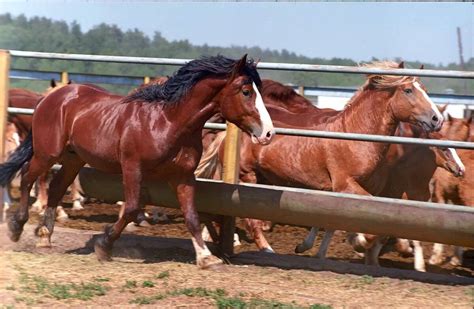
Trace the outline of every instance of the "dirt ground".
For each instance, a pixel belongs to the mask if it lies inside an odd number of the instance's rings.
[[[115,261],[108,263],[98,263],[92,248],[96,231],[101,231],[105,223],[115,222],[118,212],[118,206],[105,204],[88,204],[85,211],[74,212],[66,208],[71,219],[57,225],[53,239],[53,249],[36,249],[33,228],[38,220],[38,215],[33,215],[19,243],[13,244],[6,237],[6,224],[0,225],[0,302],[4,307],[89,306],[106,306],[131,307],[142,305],[157,307],[235,307],[239,308],[304,307],[320,308],[413,307],[473,308],[474,302],[474,283],[472,261],[468,255],[465,267],[454,269],[447,262],[441,267],[428,266],[428,273],[424,274],[412,271],[412,258],[405,258],[393,253],[386,253],[381,260],[382,268],[369,267],[361,264],[361,260],[344,241],[344,233],[339,233],[331,244],[327,261],[322,261],[309,257],[315,250],[297,257],[293,252],[294,247],[305,235],[307,229],[284,225],[276,225],[272,231],[266,233],[270,243],[278,255],[259,253],[253,243],[242,240],[242,246],[236,248],[236,256],[231,259],[231,263],[216,271],[198,270],[194,263],[194,253],[182,218],[177,211],[170,210],[171,223],[153,224],[149,227],[138,227],[132,232],[127,232],[116,244],[113,255]]]

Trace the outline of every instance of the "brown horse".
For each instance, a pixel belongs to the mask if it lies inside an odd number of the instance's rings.
[[[269,144],[274,134],[272,123],[259,92],[261,81],[253,61],[248,61],[246,56],[237,61],[220,56],[192,60],[181,68],[163,85],[152,85],[126,97],[115,95],[84,85],[68,85],[46,96],[36,108],[32,133],[5,164],[0,166],[0,184],[5,185],[11,177],[25,162],[29,162],[22,171],[22,184],[20,208],[9,222],[10,239],[17,241],[28,218],[28,193],[37,177],[59,161],[63,165],[51,182],[47,207],[44,218],[36,230],[40,246],[50,246],[50,239],[54,226],[55,209],[67,187],[74,179],[82,166],[87,164],[105,172],[123,174],[125,203],[120,212],[118,221],[105,229],[105,233],[95,242],[95,252],[100,260],[109,260],[113,244],[127,224],[135,219],[142,205],[141,182],[147,179],[160,179],[168,182],[175,191],[196,251],[197,265],[204,269],[223,262],[211,254],[201,237],[199,221],[194,204],[195,181],[194,172],[202,152],[201,133],[204,123],[215,113],[220,111],[225,119],[232,122],[251,135],[254,141],[263,144]]]
[[[293,186],[315,189],[368,195],[380,193],[384,188],[387,170],[380,169],[389,148],[388,144],[285,136],[277,136],[270,147],[253,147],[246,136],[243,136],[241,148],[241,170],[240,179],[245,182],[271,183],[276,185]],[[343,111],[321,110],[312,119],[313,123],[310,128],[319,130],[386,135],[394,135],[399,124],[402,121],[420,125],[427,131],[436,131],[441,128],[443,117],[429,98],[418,78],[402,76],[369,75],[366,83],[351,99]],[[300,114],[284,112],[281,107],[268,108],[273,120],[280,126],[298,127],[306,124]],[[396,68],[402,66],[391,62],[375,63],[373,66],[384,68]],[[261,249],[265,249],[265,244],[259,244],[260,238],[255,240]],[[269,102],[268,95],[264,92],[264,99]],[[377,259],[372,259],[370,263],[377,263]],[[378,252],[374,252],[370,255],[378,256]]]
[[[387,156],[386,163],[389,169],[388,176],[385,187],[379,195],[385,197],[423,201],[430,201],[430,183],[433,176],[437,170],[442,169],[456,177],[462,176],[465,172],[465,168],[455,150],[450,148],[444,148],[428,147],[420,145],[391,145]],[[424,132],[418,127],[407,124],[401,124],[397,133],[397,135],[405,137],[446,139],[446,135],[439,133],[428,133]],[[356,238],[350,237],[351,242],[354,247],[370,247],[373,245],[382,246],[383,242],[378,238],[373,235],[366,235],[358,234]],[[425,265],[421,243],[417,240],[413,240],[414,268],[419,271],[425,271]],[[403,246],[409,249],[409,241],[401,238],[395,246]]]
[[[461,178],[456,178],[442,170],[436,171],[433,179],[432,202],[445,203],[450,202],[454,204],[474,207],[474,151],[470,150],[459,150],[459,155],[466,168],[465,176]],[[448,123],[443,127],[443,131],[449,139],[454,140],[474,142],[474,125],[470,116],[466,119],[460,119],[454,118],[448,115]],[[444,246],[441,244],[435,244],[433,248],[433,253],[428,263],[435,265],[441,264],[443,261],[442,255]],[[454,251],[455,255],[451,258],[450,263],[456,267],[462,264],[463,247],[455,247]]]
[[[50,87],[46,90],[44,94],[41,94],[24,89],[14,88],[9,90],[9,106],[20,108],[35,109],[38,104],[45,95],[66,85],[67,84],[57,83],[53,78],[50,83]],[[17,127],[20,138],[23,141],[31,130],[33,115],[8,114],[8,121],[12,123]],[[41,213],[43,212],[47,202],[47,172],[38,178],[37,187],[38,188],[36,201],[32,204],[32,210]],[[73,209],[83,209],[81,203],[83,199],[79,192],[79,184],[77,178],[71,186],[71,192],[73,196]],[[66,219],[68,216],[60,205],[57,209],[57,219]],[[71,80],[67,83],[70,84]]]

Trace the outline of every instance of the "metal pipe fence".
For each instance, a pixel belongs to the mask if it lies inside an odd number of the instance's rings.
[[[327,65],[303,64],[279,63],[259,62],[257,66],[260,69],[294,71],[319,72],[336,73],[363,74],[379,74],[405,76],[415,76],[426,77],[449,78],[474,79],[474,72],[448,70],[444,71],[423,69],[424,70],[416,69],[378,69],[359,67]],[[108,56],[104,55],[72,54],[42,52],[26,51],[10,50],[10,54],[17,57],[46,59],[103,62],[128,63],[139,64],[179,65],[183,65],[192,60],[192,59],[153,58],[149,57]]]

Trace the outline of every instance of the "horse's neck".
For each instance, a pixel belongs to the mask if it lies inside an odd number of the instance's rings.
[[[394,135],[398,124],[394,117],[390,104],[391,98],[391,93],[387,91],[368,90],[364,90],[359,93],[349,102],[347,107],[333,120],[332,128],[335,129],[346,132],[381,135]]]
[[[187,129],[187,133],[191,131],[195,133],[201,132],[206,121],[216,113],[217,109],[217,103],[213,100],[225,84],[225,81],[213,79],[208,79],[199,82],[192,88],[183,100],[186,100],[179,103],[175,106],[169,109],[167,117],[169,119],[174,119],[174,121],[177,125]]]

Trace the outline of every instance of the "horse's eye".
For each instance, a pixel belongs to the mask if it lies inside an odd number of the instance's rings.
[[[406,88],[408,89],[404,89],[404,92],[407,94],[412,94],[412,89],[410,88]]]
[[[243,95],[247,97],[250,96],[251,93],[250,90],[246,89],[243,89],[242,92]]]

